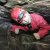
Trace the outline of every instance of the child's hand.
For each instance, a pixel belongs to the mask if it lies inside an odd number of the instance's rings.
[[[18,34],[19,33],[19,29],[18,26],[14,25],[12,25],[10,31],[15,32],[13,33]]]
[[[41,38],[40,37],[38,33],[33,33],[33,34],[37,40]]]
[[[19,28],[16,28],[15,30],[15,34],[19,34]]]

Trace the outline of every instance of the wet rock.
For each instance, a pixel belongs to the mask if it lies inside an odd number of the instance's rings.
[[[0,0],[0,5],[4,6],[2,5],[6,4],[7,0]]]
[[[50,40],[50,35],[46,36],[44,39],[38,40],[33,39],[33,36],[31,34],[27,34],[30,32],[22,32],[24,31],[20,32],[20,34],[19,35],[13,34],[12,33],[9,37],[9,45],[12,50],[15,50],[13,49],[18,50],[16,49],[21,50],[44,50],[42,49],[46,50],[50,49],[50,42],[49,38]]]
[[[19,1],[15,0],[11,0],[13,1],[9,0],[4,6],[9,8],[13,8],[12,7],[17,5],[22,6],[27,4],[29,0],[20,0],[22,1],[18,0]]]
[[[7,1],[5,0],[0,0],[0,2],[6,3],[5,2]]]
[[[11,2],[7,2],[4,6],[8,8],[12,8],[13,6],[17,5],[17,2],[13,1],[9,1]]]
[[[0,6],[0,16],[4,17],[5,18],[10,18],[7,16],[11,16],[9,14],[9,10],[3,6]]]

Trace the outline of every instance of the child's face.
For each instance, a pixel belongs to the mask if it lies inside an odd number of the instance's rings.
[[[22,20],[21,24],[25,24],[26,25],[30,23],[31,23],[31,18],[30,14],[26,11]]]

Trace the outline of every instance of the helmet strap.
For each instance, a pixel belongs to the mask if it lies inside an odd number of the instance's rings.
[[[30,30],[32,28],[31,24],[28,24],[27,26]]]

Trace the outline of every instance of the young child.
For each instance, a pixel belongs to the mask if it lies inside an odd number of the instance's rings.
[[[30,30],[30,31],[38,30],[37,32],[33,33],[33,36],[35,36],[36,39],[40,39],[43,38],[46,35],[48,34],[48,30],[50,30],[50,25],[47,23],[47,21],[43,18],[44,17],[35,13],[31,13],[30,15],[27,11],[21,8],[17,8],[17,7],[12,8],[10,12],[10,15],[8,16],[7,11],[4,11],[7,10],[4,7],[0,8],[1,13],[2,12],[2,14],[0,13],[1,15],[0,15],[0,29],[6,30],[7,31],[9,30],[9,31],[11,31],[17,34],[19,33],[19,30],[24,30],[24,31],[27,31]],[[19,23],[19,25],[13,24],[11,23],[12,20],[16,21],[16,23]],[[9,18],[9,17],[11,17]]]

